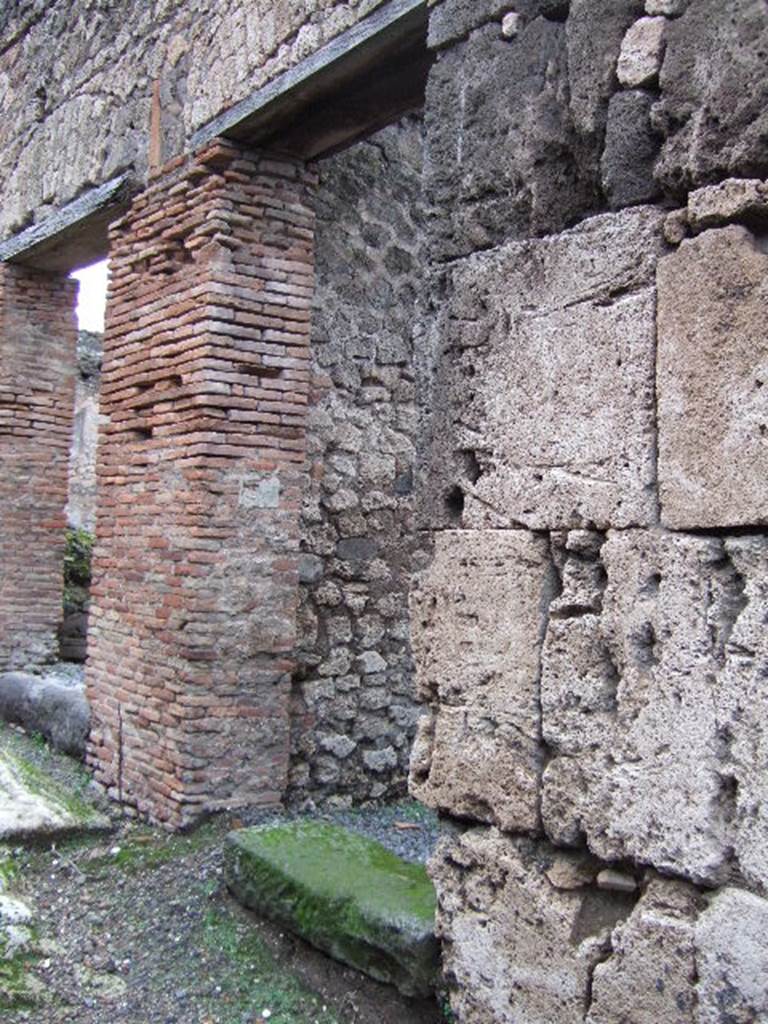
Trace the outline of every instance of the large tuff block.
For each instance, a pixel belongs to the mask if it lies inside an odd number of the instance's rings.
[[[729,176],[763,176],[768,166],[768,80],[765,74],[765,52],[768,45],[768,10],[763,0],[733,0],[725,5],[721,0],[695,0],[680,18],[670,22],[665,33],[666,53],[660,76],[661,100],[655,111],[655,122],[666,138],[657,170],[658,179],[668,191],[682,195],[686,190]]]
[[[706,884],[722,884],[735,876],[761,892],[768,888],[768,859],[765,854],[766,806],[764,766],[768,749],[768,704],[761,681],[768,656],[763,626],[768,590],[768,541],[761,536],[726,539],[634,531],[611,532],[599,552],[596,574],[593,553],[567,552],[562,568],[563,592],[553,605],[542,655],[541,693],[543,738],[551,757],[543,776],[542,814],[546,830],[555,842],[569,844],[585,839],[593,852],[607,860],[631,858]],[[591,593],[584,583],[585,575],[594,581]]]
[[[57,629],[62,617],[63,566],[65,542],[68,458],[72,434],[76,356],[75,283],[64,277],[4,263],[0,268],[0,543],[2,554],[0,577],[0,668],[17,668],[53,660],[58,654]]]
[[[443,941],[444,971],[452,986],[451,1001],[459,1020],[482,1024],[583,1024],[592,972],[601,959],[612,928],[632,911],[633,896],[599,890],[589,882],[594,877],[578,857],[559,854],[548,846],[509,838],[495,829],[469,831],[456,841],[443,843],[428,866],[438,892],[437,934]],[[568,888],[557,888],[558,874],[575,876]]]
[[[394,985],[405,994],[425,996],[432,991],[439,972],[439,952],[435,937],[435,891],[422,864],[408,863],[374,840],[326,822],[302,821],[280,826],[244,829],[229,834],[225,851],[225,878],[230,889],[242,904],[278,923],[330,955],[383,982]]]
[[[765,331],[765,311],[768,300],[768,257],[745,227],[729,226],[684,242],[678,251],[660,261],[658,274],[659,292],[658,393],[659,423],[659,482],[663,521],[674,528],[727,527],[768,522],[768,341]]]
[[[420,579],[411,600],[413,649],[421,698],[430,703],[430,714],[421,721],[411,759],[411,791],[425,803],[460,816],[495,823],[507,829],[535,829],[538,824],[538,791],[540,772],[538,681],[539,650],[542,632],[542,609],[551,591],[553,569],[544,540],[526,532],[487,531],[482,533],[456,532],[437,534],[434,564]]]
[[[434,44],[444,44],[449,21],[468,30],[480,21],[479,12],[499,14],[504,6],[519,13],[519,28],[513,39],[503,39],[498,21],[475,30],[465,42],[443,51],[430,73],[426,102],[427,156],[425,186],[435,210],[431,251],[448,259],[510,240],[560,230],[599,205],[599,161],[609,99],[615,84],[615,66],[624,32],[641,6],[634,0],[574,0],[566,23],[567,3],[525,3],[485,5],[476,1],[471,4],[447,3],[436,8],[430,21]]]
[[[732,886],[711,893],[681,881],[662,878],[652,871],[621,875],[626,892],[604,888],[608,881],[599,864],[582,853],[566,854],[542,843],[510,838],[493,829],[476,829],[440,846],[429,866],[438,894],[437,932],[443,942],[445,974],[449,981],[452,1006],[459,1019],[478,1024],[650,1024],[749,1024],[767,1019],[768,968],[763,947],[768,901]]]
[[[643,208],[597,217],[562,235],[508,246],[461,262],[450,273],[442,330],[445,341],[436,379],[447,401],[435,414],[428,480],[432,518],[472,527],[526,526],[532,529],[643,524],[655,519],[655,264],[661,248],[661,215],[655,209]]]

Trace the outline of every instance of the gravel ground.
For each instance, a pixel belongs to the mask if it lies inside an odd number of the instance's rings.
[[[52,850],[18,849],[13,852],[20,871],[13,889],[35,909],[38,929],[37,951],[28,968],[45,984],[48,995],[44,1004],[2,1011],[3,1024],[250,1024],[268,1019],[273,1024],[435,1024],[444,1019],[435,1001],[412,1001],[315,951],[301,941],[242,909],[230,896],[222,880],[222,845],[229,828],[301,816],[262,811],[214,819],[192,833],[178,837],[135,823],[119,822],[113,836],[73,840]],[[391,806],[312,814],[370,835],[407,859],[424,860],[442,831],[435,815],[409,800]],[[63,780],[83,786],[83,770],[78,764],[18,737],[28,757]]]

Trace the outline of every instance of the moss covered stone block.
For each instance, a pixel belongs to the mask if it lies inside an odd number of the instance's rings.
[[[286,927],[323,951],[382,982],[393,984],[406,995],[426,995],[432,990],[439,968],[439,952],[434,932],[435,892],[423,866],[402,860],[375,841],[333,825],[320,822],[303,822],[240,830],[228,836],[225,861],[226,880],[231,891],[241,904]]]

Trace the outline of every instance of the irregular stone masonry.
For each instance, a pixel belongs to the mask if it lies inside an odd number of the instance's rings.
[[[8,264],[0,265],[0,507],[0,543],[3,563],[0,575],[0,664],[8,669],[43,662],[55,656],[57,645],[56,631],[61,618],[67,464],[72,427],[76,333],[74,310],[77,286],[67,278]]]
[[[295,636],[300,478],[304,457],[313,261],[312,171],[216,142],[188,162],[169,166],[111,231],[111,272],[104,351],[102,409],[106,422],[99,441],[99,500],[87,688],[95,716],[88,757],[98,781],[120,800],[152,818],[178,827],[209,808],[276,801],[284,789],[287,768],[289,675]]]
[[[419,713],[409,643],[408,593],[412,572],[428,560],[429,534],[415,530],[415,482],[418,447],[416,364],[420,343],[418,313],[423,292],[422,249],[424,212],[421,189],[422,126],[420,118],[409,117],[345,152],[321,162],[317,200],[316,283],[312,332],[312,383],[307,434],[308,460],[302,520],[297,666],[293,691],[290,801],[342,804],[403,794],[411,744]]]

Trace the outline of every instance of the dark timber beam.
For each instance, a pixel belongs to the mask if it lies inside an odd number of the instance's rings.
[[[12,262],[39,269],[58,272],[68,272],[96,262],[108,256],[108,226],[127,207],[131,190],[128,175],[123,175],[90,190],[60,210],[0,244],[0,262]]]
[[[216,136],[225,136],[252,147],[267,148],[307,160],[333,152],[422,106],[427,75],[432,59],[426,48],[427,13],[425,0],[390,0],[367,17],[297,65],[202,127],[190,140],[195,150]]]

